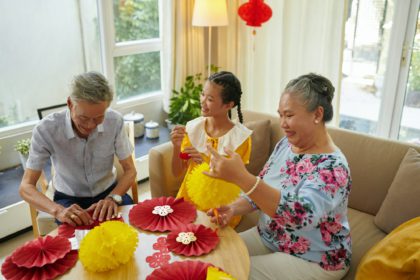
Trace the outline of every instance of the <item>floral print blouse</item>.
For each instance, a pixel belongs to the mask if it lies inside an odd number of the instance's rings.
[[[299,154],[293,153],[287,138],[283,138],[278,144],[259,176],[269,185],[281,191],[281,198],[274,219],[262,213],[258,225],[258,230],[264,244],[273,251],[283,252],[319,264],[324,270],[335,270],[346,269],[350,265],[351,251],[350,229],[347,217],[347,206],[351,183],[350,172],[345,156],[339,151],[327,154]]]

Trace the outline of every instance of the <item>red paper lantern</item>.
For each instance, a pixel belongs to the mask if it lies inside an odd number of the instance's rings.
[[[272,9],[268,5],[264,3],[264,0],[251,0],[245,3],[239,7],[238,12],[239,16],[245,21],[248,26],[259,27],[261,26],[261,24],[267,21],[271,18],[272,14]]]

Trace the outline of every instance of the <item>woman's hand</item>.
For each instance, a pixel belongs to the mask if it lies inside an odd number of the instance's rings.
[[[247,171],[243,162],[240,155],[230,150],[225,148],[224,150],[229,157],[227,158],[217,153],[217,151],[209,145],[207,145],[207,150],[211,153],[210,166],[210,172],[204,172],[207,176],[223,179],[230,182],[240,185],[241,180],[249,176],[249,172]]]
[[[211,222],[215,223],[221,226],[222,227],[224,227],[229,224],[230,221],[234,215],[234,210],[232,206],[230,205],[225,205],[227,206],[222,206],[216,209],[211,209],[207,211],[207,215],[211,217],[210,218]]]
[[[172,130],[170,134],[171,141],[174,147],[175,148],[179,149],[181,147],[182,141],[185,135],[185,126],[177,125]]]
[[[192,160],[196,163],[199,164],[203,163],[204,160],[203,159],[201,153],[197,151],[194,147],[190,146],[189,147],[185,147],[183,151],[182,152],[187,154],[189,155],[191,160]]]

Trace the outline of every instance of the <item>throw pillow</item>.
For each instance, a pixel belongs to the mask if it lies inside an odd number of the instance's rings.
[[[402,223],[418,216],[420,216],[420,209],[418,201],[420,197],[420,154],[412,148],[409,149],[402,161],[385,198],[374,220],[375,224],[384,231],[388,233]]]
[[[356,280],[407,279],[420,279],[420,216],[399,226],[369,250],[362,259],[357,269]]]
[[[258,120],[256,121],[251,121],[244,124],[248,128],[253,131],[251,138],[252,145],[251,150],[251,154],[249,163],[246,167],[249,172],[257,176],[261,170],[268,159],[270,152],[271,131],[270,126],[271,122],[268,120]]]

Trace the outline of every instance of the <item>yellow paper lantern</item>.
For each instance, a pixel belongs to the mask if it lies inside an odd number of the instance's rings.
[[[193,169],[186,182],[186,189],[189,197],[199,210],[205,211],[211,208],[214,208],[231,203],[240,195],[240,188],[234,184],[221,179],[212,178],[202,173],[205,171],[209,171],[210,167],[207,163],[202,163]]]
[[[237,280],[230,275],[222,271],[215,267],[211,266],[209,266],[207,270],[206,280]]]
[[[79,251],[79,258],[86,270],[93,272],[100,272],[112,270],[123,264],[127,264],[132,257],[137,246],[138,240],[138,233],[134,228],[120,221],[106,221],[93,229],[82,239]]]

